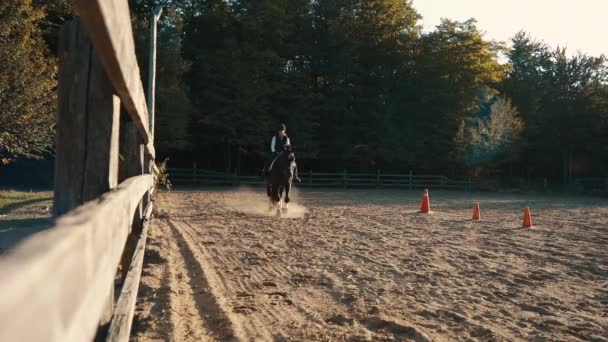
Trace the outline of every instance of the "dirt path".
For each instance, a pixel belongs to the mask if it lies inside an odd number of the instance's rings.
[[[608,341],[608,201],[593,199],[544,198],[431,192],[432,215],[416,214],[420,193],[387,191],[303,192],[296,201],[302,206],[292,206],[289,219],[265,216],[266,202],[260,192],[211,190],[163,193],[158,202],[165,211],[153,222],[133,334],[134,341],[340,341],[547,340],[573,341],[582,340]],[[522,207],[531,206],[536,229],[521,230]],[[481,201],[483,222],[468,221],[474,200]]]

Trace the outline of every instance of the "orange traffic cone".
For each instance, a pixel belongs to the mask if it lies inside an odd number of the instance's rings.
[[[524,214],[523,227],[526,228],[532,228],[532,223],[530,209],[527,207],[525,207]]]
[[[429,198],[428,189],[425,189],[423,193],[421,209],[420,208],[420,213],[430,213],[430,203]]]
[[[474,207],[472,220],[480,220],[480,211],[479,202],[475,202],[475,206]]]

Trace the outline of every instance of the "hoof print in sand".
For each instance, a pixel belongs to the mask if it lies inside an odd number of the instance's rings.
[[[270,281],[265,281],[261,284],[265,287],[271,287],[276,288],[277,286],[278,285],[274,282]]]
[[[234,308],[234,312],[246,315],[252,314],[257,311],[255,307],[251,306],[243,305],[242,306],[238,306]]]
[[[554,314],[550,311],[542,307],[528,304],[524,304],[520,305],[521,310],[526,311],[538,313],[538,314],[546,316],[554,316]]]
[[[240,292],[236,294],[237,299],[247,299],[255,297],[253,296],[255,295],[250,293],[244,292]]]
[[[364,325],[372,332],[380,334],[385,334],[387,333],[393,335],[394,339],[401,340],[406,339],[418,342],[426,342],[431,341],[431,339],[414,327],[407,325],[404,323],[399,323],[395,321],[381,318],[382,317],[370,317],[364,321]]]
[[[268,296],[270,300],[270,304],[276,306],[288,306],[293,305],[293,302],[289,299],[287,298],[287,294],[283,292],[273,292],[268,294]]]
[[[350,326],[354,325],[355,321],[355,319],[350,317],[347,317],[341,314],[334,314],[334,315],[326,319],[325,322],[326,322],[333,325],[344,326]]]
[[[250,293],[244,292],[240,292],[236,294],[236,303],[234,308],[234,312],[242,314],[247,315],[251,314],[257,311],[255,307],[254,299],[255,295]]]
[[[476,327],[470,332],[470,336],[474,338],[479,338],[488,339],[494,337],[494,333],[489,329],[482,327]]]

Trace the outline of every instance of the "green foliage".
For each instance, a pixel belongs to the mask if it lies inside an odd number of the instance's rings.
[[[162,3],[165,7],[158,26],[157,41],[156,95],[155,100],[155,143],[157,148],[161,150],[183,150],[191,147],[191,138],[189,134],[189,125],[192,107],[187,86],[183,81],[183,74],[189,70],[190,63],[182,57],[183,16],[178,13],[178,2],[166,1]],[[137,1],[131,3],[133,10],[133,21],[138,59],[144,84],[147,84],[147,80],[149,49],[149,24],[150,14],[155,4],[151,1]]]
[[[481,117],[476,119],[474,125],[469,130],[465,145],[466,155],[463,157],[468,165],[477,166],[485,164],[495,164],[503,161],[510,150],[512,154],[514,150],[513,146],[519,138],[525,125],[519,116],[518,110],[514,107],[509,99],[503,97],[493,98],[487,117]]]
[[[429,122],[415,130],[425,133],[418,138],[426,148],[422,150],[426,155],[430,152],[437,157],[436,161],[451,162],[456,151],[451,143],[455,139],[462,121],[470,121],[474,114],[478,112],[481,103],[479,94],[492,93],[503,78],[506,68],[497,62],[498,47],[483,39],[473,20],[462,22],[443,20],[436,30],[422,36],[417,57],[418,65],[416,75],[416,82],[419,86],[417,90],[420,101],[419,105],[423,110],[424,116],[417,120]]]
[[[226,171],[238,167],[243,156],[258,160],[267,153],[269,136],[277,122],[286,122],[301,159],[333,160],[334,169],[351,160],[364,168],[380,167],[382,163],[440,169],[495,167],[502,163],[528,157],[532,148],[552,151],[564,141],[579,144],[588,131],[600,132],[594,120],[578,122],[580,114],[564,102],[586,104],[585,112],[606,113],[605,84],[598,76],[603,62],[582,56],[570,60],[521,32],[514,37],[512,50],[484,39],[473,20],[462,22],[444,20],[431,32],[421,33],[417,13],[410,1],[386,0],[377,1],[299,0],[227,1],[213,0],[166,1],[162,5],[175,8],[174,14],[184,26],[170,34],[184,44],[181,55],[188,67],[172,74],[184,74],[171,82],[185,89],[192,104],[188,125],[193,152],[206,151],[215,164],[222,160]],[[135,8],[150,10],[154,2],[137,0]],[[166,139],[183,140],[177,129],[170,129]],[[505,52],[510,61],[506,65],[498,62],[498,53]],[[182,99],[170,103],[167,108],[179,108]],[[571,134],[574,121],[581,123]],[[184,122],[183,117],[176,116],[176,122]],[[497,94],[512,98],[512,103]]]
[[[603,147],[607,141],[605,132],[608,127],[605,120],[608,109],[606,95],[608,90],[607,65],[604,57],[596,58],[580,54],[569,57],[563,48],[551,49],[543,43],[535,41],[522,31],[513,38],[513,49],[508,53],[511,69],[503,85],[504,92],[512,98],[514,103],[520,110],[522,119],[526,122],[526,129],[523,137],[524,149],[523,158],[538,161],[529,165],[529,171],[549,167],[562,170],[563,181],[568,182],[572,179],[573,159],[574,155],[589,156],[595,158],[606,158],[606,151]]]
[[[61,28],[65,23],[76,15],[76,11],[70,0],[32,0],[33,8],[44,11],[44,17],[39,21],[38,25],[41,30],[45,41],[51,53],[55,54],[58,52],[59,34]]]
[[[166,158],[163,162],[156,164],[157,168],[154,172],[155,178],[155,184],[156,188],[163,187],[167,190],[171,190],[172,186],[172,184],[170,180],[169,179],[168,166],[167,168],[169,158]]]
[[[50,149],[54,141],[53,128],[56,99],[55,91],[57,67],[56,59],[49,57],[39,24],[45,17],[44,11],[34,8],[31,0],[8,0],[0,2],[0,66],[0,133],[0,159],[5,163],[18,156],[39,157]]]

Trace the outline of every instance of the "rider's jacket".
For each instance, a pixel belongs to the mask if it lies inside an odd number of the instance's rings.
[[[277,135],[279,134],[277,134],[272,137],[271,144],[271,151],[273,154],[278,153],[282,151],[285,145],[290,145],[290,141],[288,136],[284,135],[282,138]]]

